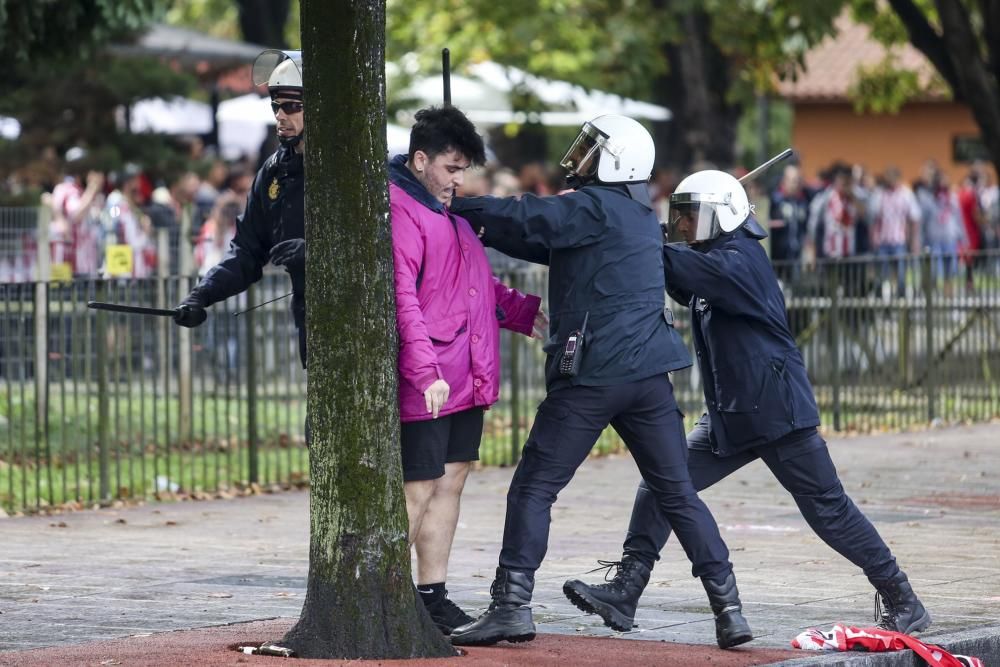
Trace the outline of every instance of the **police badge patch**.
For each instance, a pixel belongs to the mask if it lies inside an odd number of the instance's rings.
[[[268,195],[271,200],[276,200],[279,194],[279,186],[276,176],[270,185],[268,189]]]

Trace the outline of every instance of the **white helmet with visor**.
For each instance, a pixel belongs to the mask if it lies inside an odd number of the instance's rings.
[[[710,240],[739,229],[753,212],[746,191],[738,180],[730,174],[715,170],[703,170],[690,175],[682,180],[670,197],[667,218],[667,243],[681,242],[691,244]]]
[[[568,177],[578,184],[585,184],[594,180],[606,184],[645,183],[649,178],[655,159],[655,146],[649,133],[639,122],[624,116],[610,114],[603,115],[584,123],[579,134],[562,159],[559,164],[568,171]]]

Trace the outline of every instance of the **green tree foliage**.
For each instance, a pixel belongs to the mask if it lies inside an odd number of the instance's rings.
[[[0,0],[0,59],[6,63],[38,62],[42,60],[68,55],[79,58],[124,32],[137,30],[158,18],[162,13],[162,0]]]
[[[736,119],[754,94],[773,88],[775,72],[791,76],[801,64],[807,49],[832,31],[833,20],[843,3],[818,0],[556,0],[497,2],[490,0],[426,0],[419,3],[391,0],[389,6],[390,58],[416,53],[424,71],[433,71],[441,46],[452,48],[453,61],[459,64],[490,59],[538,74],[664,104],[674,112],[674,121],[657,133],[661,161],[685,167],[693,160],[709,159],[727,167],[734,162]]]

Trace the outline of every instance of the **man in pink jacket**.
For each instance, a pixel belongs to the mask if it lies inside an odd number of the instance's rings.
[[[448,561],[458,517],[461,493],[472,461],[478,459],[484,410],[497,401],[499,385],[499,326],[527,335],[548,326],[538,298],[507,288],[494,277],[482,245],[466,220],[447,210],[456,189],[462,185],[465,169],[485,162],[484,144],[471,122],[456,107],[421,109],[411,132],[409,155],[397,155],[389,164],[391,212],[399,350],[399,388],[404,486],[409,522],[409,539],[417,553],[417,588],[433,620],[445,634],[473,619],[448,599],[445,585]]]

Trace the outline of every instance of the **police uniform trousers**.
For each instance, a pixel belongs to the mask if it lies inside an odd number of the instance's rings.
[[[712,451],[706,417],[703,417],[694,430],[688,434],[689,470],[694,487],[699,491],[704,490],[750,462],[760,458],[792,497],[811,528],[825,543],[864,571],[872,582],[884,582],[898,571],[894,557],[874,527],[846,494],[839,479],[825,442],[815,428],[801,429],[773,442],[728,457],[720,457]],[[624,551],[650,566],[654,563],[670,535],[672,520],[658,512],[655,496],[643,481],[637,491]]]
[[[500,567],[532,574],[540,565],[547,549],[551,508],[559,493],[569,482],[607,425],[611,425],[626,444],[639,468],[650,496],[672,525],[692,565],[694,576],[722,580],[732,571],[728,550],[708,509],[698,497],[689,475],[682,417],[674,398],[672,386],[666,373],[645,379],[612,386],[574,386],[552,390],[541,403],[508,492],[503,545],[499,561]]]

